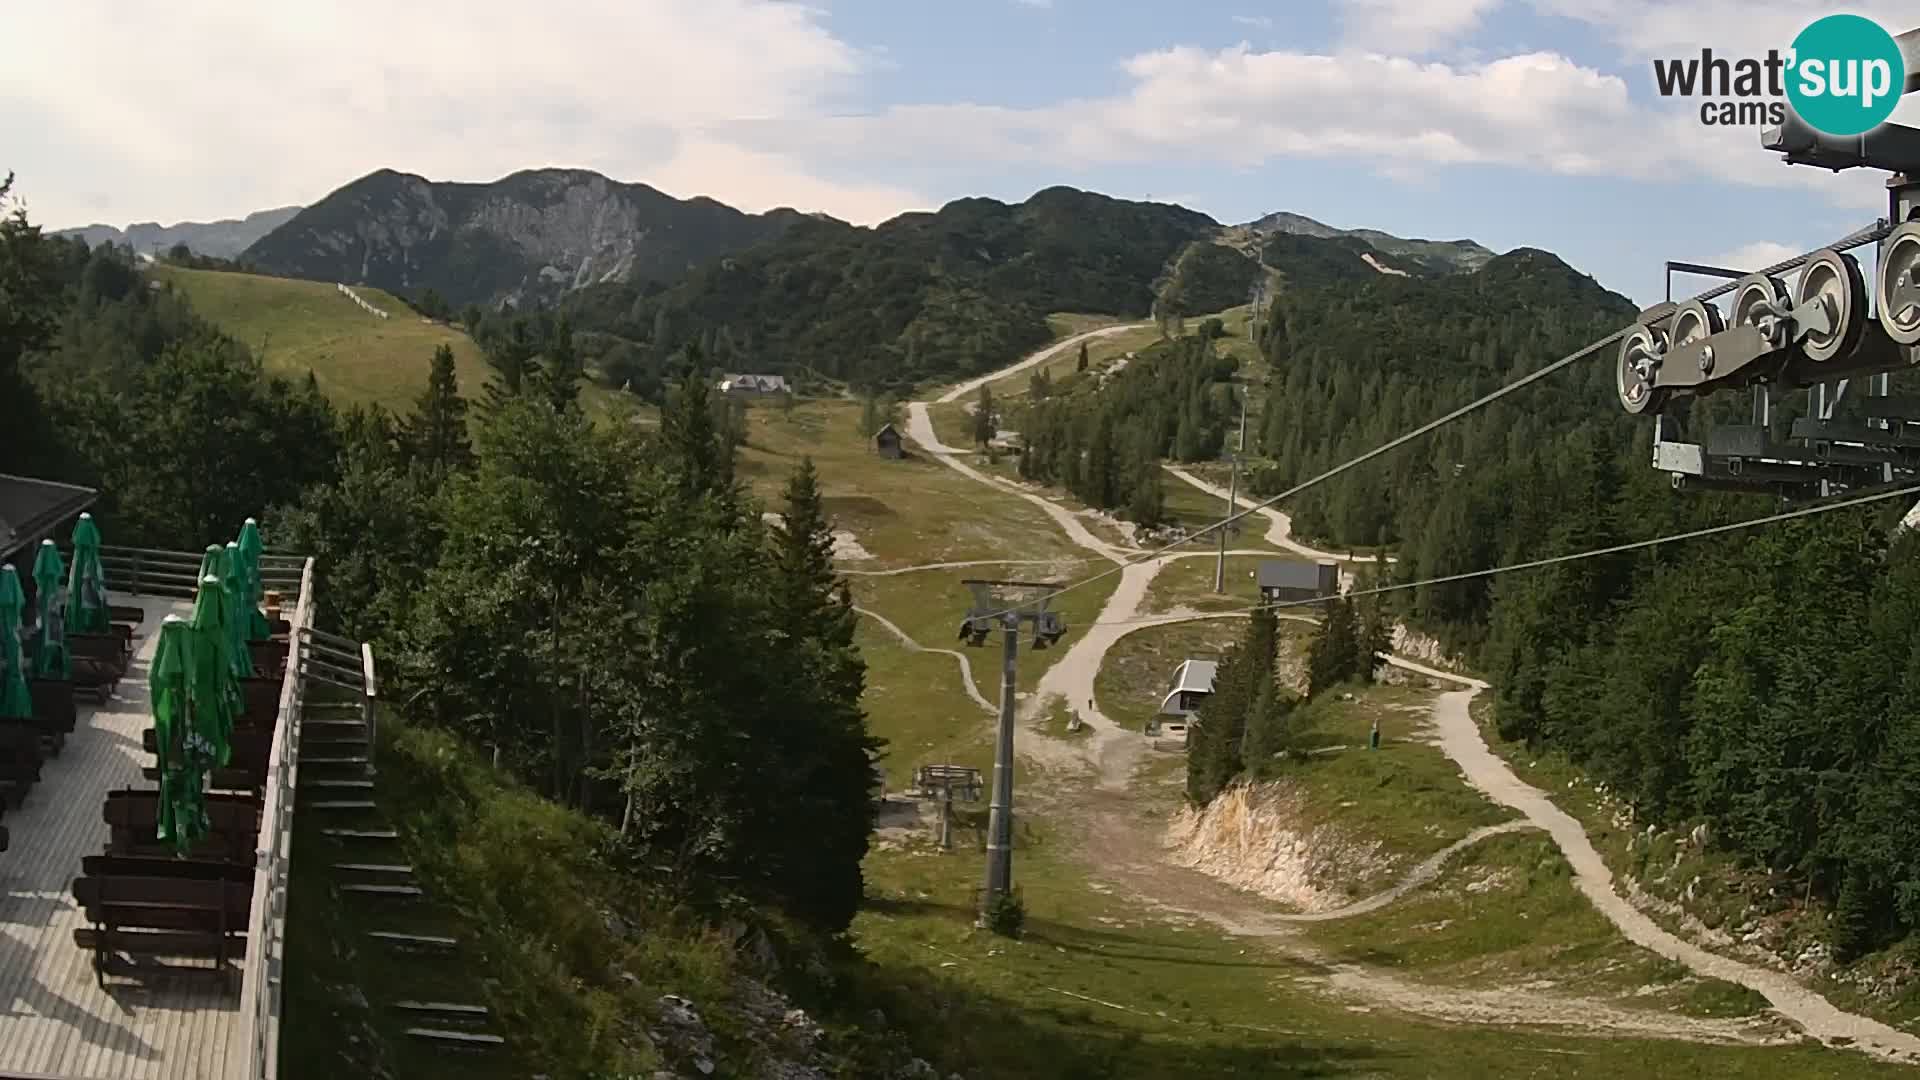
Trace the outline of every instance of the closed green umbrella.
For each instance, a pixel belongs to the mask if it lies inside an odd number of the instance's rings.
[[[235,542],[229,542],[225,548],[227,572],[222,582],[227,596],[228,634],[231,646],[230,656],[235,677],[241,679],[253,678],[255,674],[247,638],[250,622],[247,618],[246,575],[242,555]]]
[[[247,625],[246,641],[265,641],[271,636],[271,628],[262,609],[264,602],[264,586],[262,572],[263,541],[256,519],[247,518],[239,535],[238,548],[245,567]]]
[[[71,658],[65,643],[64,620],[65,612],[59,596],[66,567],[52,539],[42,541],[33,569],[37,592],[38,618],[38,642],[33,673],[38,677],[64,680],[71,678]]]
[[[154,717],[160,792],[157,838],[174,843],[176,850],[183,854],[211,829],[205,808],[205,778],[210,757],[194,729],[196,676],[201,668],[200,655],[206,651],[197,631],[178,615],[168,615],[161,625],[149,675],[150,699]],[[213,700],[221,700],[216,689]]]
[[[109,627],[110,619],[106,580],[100,557],[100,534],[89,513],[81,513],[73,534],[74,558],[69,571],[67,605],[65,624],[67,631],[73,633],[106,633]]]
[[[0,718],[29,720],[32,716],[32,701],[28,686],[21,630],[21,621],[25,606],[25,598],[14,567],[7,565],[0,568]]]
[[[215,766],[226,766],[230,758],[230,735],[241,703],[241,691],[231,657],[232,643],[226,620],[226,592],[217,573],[202,576],[191,620],[195,644],[189,697],[192,707],[192,729]]]

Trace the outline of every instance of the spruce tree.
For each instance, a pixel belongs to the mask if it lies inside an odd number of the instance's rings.
[[[976,445],[983,447],[989,445],[996,431],[994,420],[994,403],[990,387],[983,385],[980,389],[973,421],[973,435]]]
[[[1309,697],[1316,697],[1338,684],[1352,680],[1359,676],[1358,664],[1360,641],[1350,602],[1343,597],[1335,597],[1327,602],[1323,620],[1310,646],[1308,663]]]
[[[495,374],[485,386],[481,412],[485,415],[496,413],[506,400],[519,395],[529,388],[541,371],[536,356],[536,347],[531,335],[527,318],[515,314],[504,332],[495,336],[488,342],[486,357]]]
[[[417,400],[413,413],[405,422],[404,441],[413,457],[425,464],[434,475],[442,475],[451,470],[463,467],[471,460],[471,446],[467,429],[467,404],[459,392],[454,354],[448,345],[440,345],[433,354],[427,388]]]
[[[579,384],[584,372],[583,363],[575,347],[571,325],[566,315],[562,314],[553,322],[544,351],[544,388],[556,411],[564,411],[578,405]]]
[[[666,455],[668,469],[674,476],[683,497],[691,500],[707,494],[724,495],[731,491],[733,480],[733,453],[716,424],[710,382],[699,374],[700,356],[697,349],[690,345],[687,356],[693,366],[680,379],[662,412],[658,436]]]
[[[771,834],[755,846],[768,863],[773,886],[791,912],[836,932],[848,926],[863,894],[861,867],[875,820],[872,763],[882,744],[869,734],[860,704],[866,667],[854,639],[857,618],[847,586],[833,569],[834,535],[824,510],[812,460],[804,458],[787,484],[781,521],[772,531],[772,564],[766,587],[772,625],[780,642],[782,716],[766,733],[774,743],[776,770],[768,779],[768,804],[761,825]]]

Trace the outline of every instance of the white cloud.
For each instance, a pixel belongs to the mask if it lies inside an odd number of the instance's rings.
[[[1803,254],[1805,249],[1774,241],[1756,241],[1720,254],[1704,261],[1711,265],[1734,270],[1754,271]]]
[[[1029,109],[967,105],[901,106],[870,116],[765,125],[752,137],[761,144],[864,163],[970,161],[1076,167],[1181,161],[1249,168],[1280,159],[1343,159],[1390,176],[1455,166],[1502,166],[1558,175],[1717,182],[1818,191],[1838,205],[1866,209],[1884,205],[1884,191],[1875,177],[1787,167],[1758,147],[1758,130],[1704,128],[1692,109],[1652,108],[1631,98],[1626,79],[1546,52],[1507,56],[1481,63],[1441,63],[1375,54],[1257,51],[1244,44],[1216,51],[1184,46],[1137,55],[1122,64],[1132,84],[1123,94]]]
[[[518,169],[549,164],[595,168],[618,179],[649,181],[676,195],[705,194],[750,210],[786,203],[869,222],[924,202],[913,193],[877,183],[836,184],[786,156],[718,143],[705,132],[743,116],[788,116],[813,111],[857,80],[867,59],[827,30],[818,9],[776,0],[634,0],[616,5],[577,0],[524,4],[415,0],[402,4],[355,0],[291,7],[236,0],[187,0],[162,6],[71,0],[8,11],[8,42],[36,42],[33,48],[10,48],[0,71],[0,144],[38,221],[51,225],[226,216],[266,206],[308,201],[373,168],[393,167],[439,179],[488,180]],[[76,57],[84,57],[87,78],[72,78]]]
[[[1340,19],[1347,46],[1360,51],[1420,55],[1440,51],[1477,28],[1485,16],[1501,4],[1503,0],[1340,0]]]

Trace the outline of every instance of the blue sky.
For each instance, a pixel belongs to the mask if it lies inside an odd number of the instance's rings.
[[[1057,182],[1127,197],[1180,202],[1230,224],[1283,208],[1341,226],[1549,249],[1638,301],[1659,299],[1664,258],[1757,264],[1838,236],[1885,211],[1879,179],[1862,171],[1835,176],[1784,166],[1757,147],[1757,129],[1704,129],[1692,107],[1653,94],[1649,62],[1701,49],[1746,56],[1781,46],[1828,4],[1766,0],[1192,0],[1178,5],[1067,0],[827,0],[803,6],[779,0],[415,1],[399,6],[362,0],[300,6],[209,0],[130,8],[107,0],[24,0],[0,49],[0,146],[35,219],[49,226],[210,219],[314,199],[373,168],[392,167],[438,179],[484,180],[533,165],[578,165],[684,196],[706,194],[753,211],[786,204],[866,223],[976,193],[1014,201]],[[1910,5],[1871,1],[1847,7],[1901,30]],[[89,78],[70,78],[73,56],[88,56]],[[1920,124],[1920,102],[1908,102],[1897,118]]]

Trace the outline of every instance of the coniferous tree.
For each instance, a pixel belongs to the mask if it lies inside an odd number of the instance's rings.
[[[579,384],[584,375],[583,363],[575,347],[571,325],[567,316],[563,314],[555,319],[549,331],[547,342],[543,351],[544,359],[543,369],[544,387],[550,401],[557,410],[564,410],[578,406]]]
[[[1089,363],[1088,348],[1086,342],[1082,341],[1079,346],[1076,362],[1076,372],[1084,372],[1088,370]]]
[[[448,345],[437,346],[432,359],[427,388],[417,400],[413,414],[405,421],[404,440],[415,459],[424,463],[432,474],[440,475],[465,466],[471,459],[471,446],[467,429],[467,404],[459,392],[454,354]]]
[[[1323,619],[1310,645],[1308,661],[1309,697],[1316,697],[1334,686],[1360,677],[1359,662],[1361,643],[1350,602],[1343,597],[1336,597],[1326,602]]]
[[[973,435],[976,446],[987,447],[996,433],[994,403],[990,387],[983,385],[980,389],[976,408],[973,419]]]
[[[481,412],[487,415],[499,410],[508,399],[519,395],[531,387],[541,372],[536,356],[536,344],[532,337],[528,321],[524,316],[513,315],[504,330],[494,334],[486,344],[486,357],[495,374],[485,386]]]
[[[773,624],[783,641],[785,714],[773,729],[776,758],[789,783],[780,784],[762,823],[779,835],[755,846],[780,860],[771,875],[795,913],[835,930],[846,928],[864,892],[860,870],[875,819],[872,760],[882,744],[869,735],[861,707],[865,666],[854,640],[856,617],[846,584],[833,570],[834,535],[825,514],[812,461],[805,458],[787,484],[781,521],[773,530],[772,573],[767,584]]]

